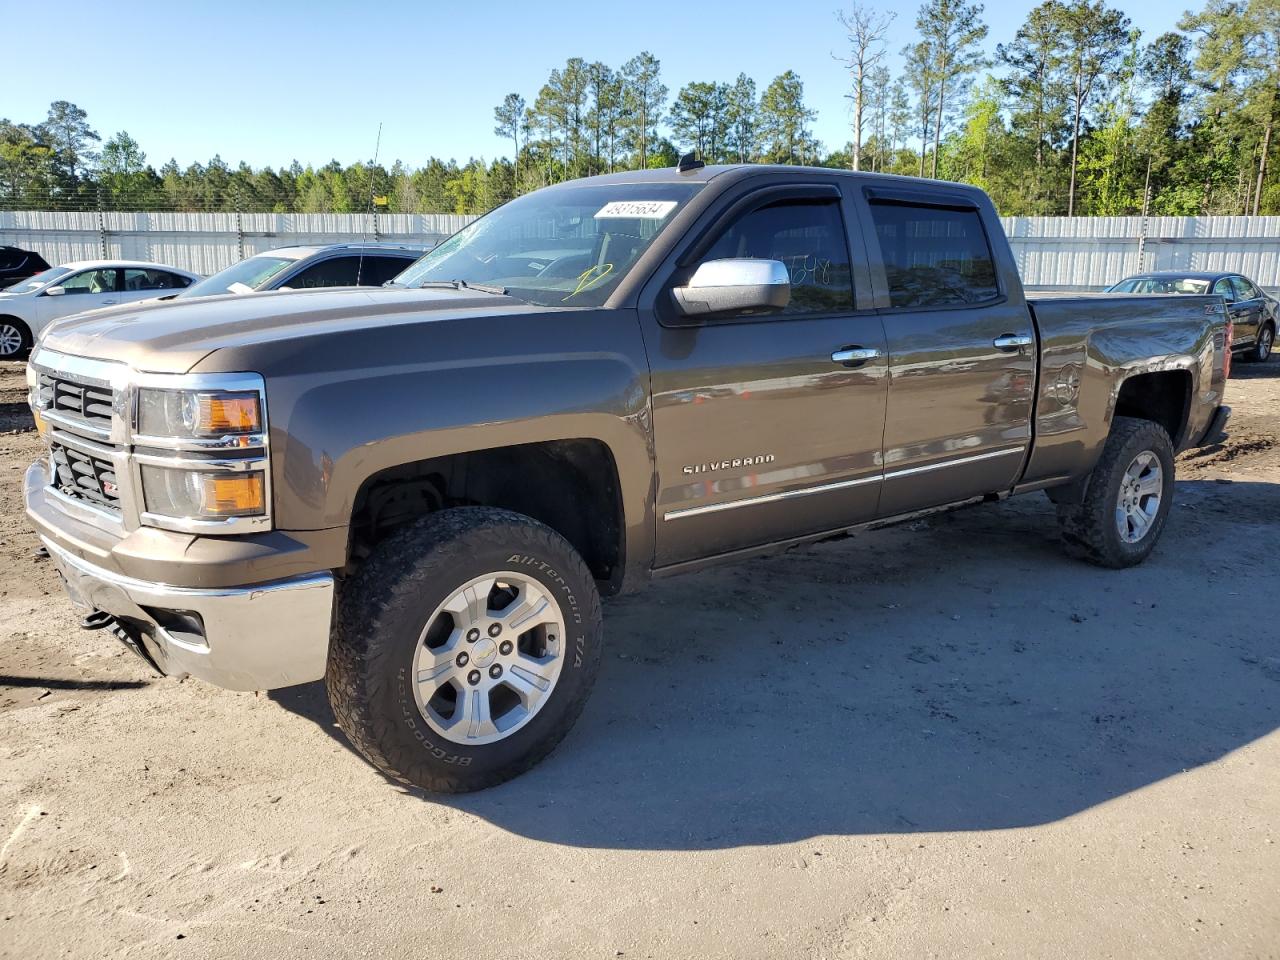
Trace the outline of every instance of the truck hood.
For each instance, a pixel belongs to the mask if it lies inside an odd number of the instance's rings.
[[[277,291],[124,305],[60,319],[48,328],[40,344],[59,353],[122,362],[141,372],[185,373],[216,350],[348,331],[355,332],[373,326],[547,310],[507,297],[466,290],[437,289],[419,290],[367,288],[347,288],[310,291]]]

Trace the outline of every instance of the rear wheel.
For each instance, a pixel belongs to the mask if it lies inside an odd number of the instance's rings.
[[[601,617],[596,585],[581,558],[559,534],[523,515],[487,508],[462,508],[434,514],[380,546],[343,591],[326,679],[330,700],[339,724],[360,752],[389,776],[435,792],[465,792],[495,785],[523,772],[547,755],[566,734],[581,711],[593,683],[600,659]]]
[[[1105,567],[1122,568],[1138,564],[1147,558],[1161,535],[1171,506],[1174,481],[1173,447],[1166,429],[1151,421],[1117,416],[1100,458],[1088,481],[1083,501],[1078,504],[1059,504],[1058,511],[1065,547],[1071,555]]]
[[[17,317],[0,317],[0,360],[18,359],[25,355],[30,349],[32,342],[30,331],[24,322]]]
[[[1266,324],[1260,329],[1255,345],[1246,352],[1245,359],[1249,362],[1264,362],[1268,360],[1274,347],[1275,337],[1275,330],[1272,325]]]

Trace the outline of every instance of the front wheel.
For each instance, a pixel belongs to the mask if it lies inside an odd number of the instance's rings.
[[[1172,502],[1174,479],[1174,453],[1168,433],[1157,423],[1136,418],[1116,417],[1098,462],[1089,478],[1082,503],[1057,506],[1065,547],[1070,555],[1104,567],[1121,568],[1137,565],[1148,557],[1163,531]]]
[[[30,331],[22,321],[14,317],[0,317],[0,360],[18,359],[25,355],[30,349],[32,342]]]
[[[594,682],[601,655],[601,612],[597,588],[583,560],[559,534],[526,516],[491,508],[459,508],[434,514],[382,544],[343,588],[325,681],[337,721],[357,749],[386,775],[428,790],[461,793],[496,785],[527,770],[551,752],[576,721]]]

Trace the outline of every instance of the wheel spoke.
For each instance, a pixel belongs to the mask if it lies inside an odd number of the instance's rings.
[[[558,614],[548,597],[533,585],[526,582],[521,588],[516,602],[502,614],[502,618],[506,623],[508,628],[518,634],[523,633],[537,626],[553,622],[558,619]]]
[[[489,578],[469,586],[452,597],[445,607],[455,617],[455,625],[465,629],[485,618],[488,611],[488,599],[497,578]]]
[[[1135,541],[1142,538],[1150,524],[1150,517],[1138,507],[1131,507],[1129,511],[1129,517]]]
[[[448,657],[440,657],[432,658],[424,657],[420,659],[417,675],[417,681],[428,699],[452,673],[454,668],[453,660]]]
[[[491,717],[490,709],[489,690],[467,685],[461,688],[451,727],[457,727],[468,740],[489,736],[497,732]]]
[[[1162,492],[1162,477],[1158,472],[1153,470],[1140,479],[1138,483],[1137,490],[1139,496],[1159,496]]]
[[[547,665],[522,657],[520,661],[511,665],[505,675],[506,684],[516,692],[527,709],[531,709],[549,690],[553,682]]]

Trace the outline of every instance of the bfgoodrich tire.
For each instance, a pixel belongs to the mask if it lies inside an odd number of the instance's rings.
[[[1060,504],[1057,509],[1065,547],[1070,555],[1101,566],[1119,568],[1134,566],[1147,558],[1162,534],[1172,502],[1174,479],[1174,456],[1170,437],[1162,426],[1147,420],[1116,416],[1101,456],[1090,477],[1082,504]]]
[[[493,786],[526,771],[550,753],[575,722],[594,683],[600,660],[602,627],[599,596],[593,578],[581,558],[561,535],[528,517],[501,509],[457,508],[433,514],[382,544],[342,590],[326,678],[330,701],[339,724],[356,748],[388,776],[433,792],[467,792]]]

